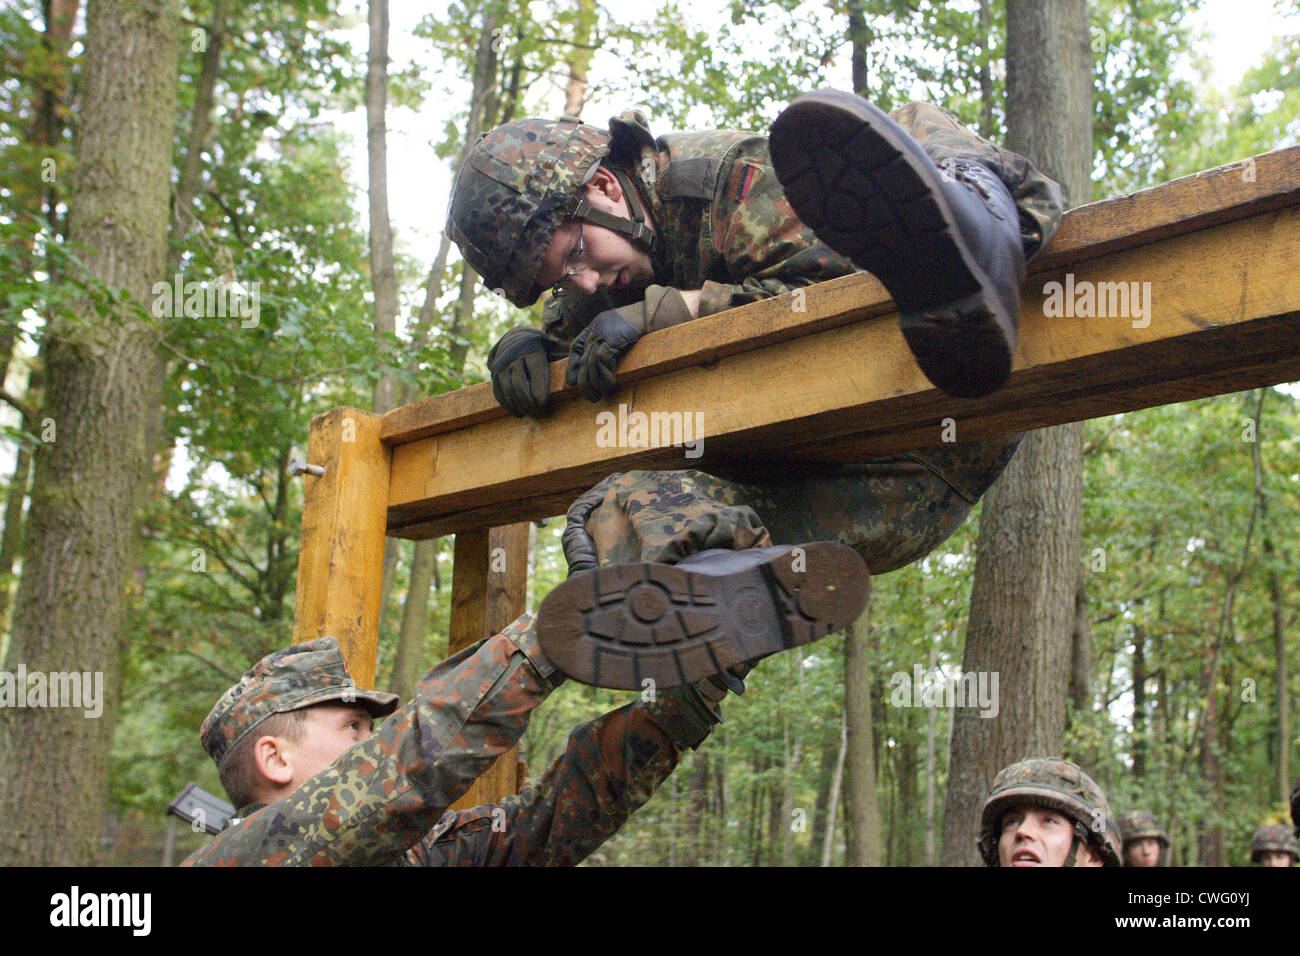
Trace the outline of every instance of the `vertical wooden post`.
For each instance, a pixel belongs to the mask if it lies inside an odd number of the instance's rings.
[[[498,632],[524,612],[526,599],[529,524],[525,522],[508,526],[457,534],[455,538],[449,643],[449,655]],[[460,810],[498,802],[503,797],[517,792],[523,776],[516,747],[500,756],[452,808]]]
[[[294,643],[330,636],[339,640],[352,677],[360,687],[374,687],[391,453],[379,439],[382,417],[352,408],[335,408],[312,421],[307,462],[325,468],[323,476],[304,475],[306,485],[297,583]]]

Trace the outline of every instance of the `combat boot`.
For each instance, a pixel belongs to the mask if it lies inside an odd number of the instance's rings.
[[[796,214],[821,241],[879,279],[899,307],[902,332],[921,369],[935,386],[956,397],[980,397],[998,389],[1009,376],[1016,340],[1024,262],[1017,208],[1005,185],[990,169],[974,161],[944,160],[940,169],[902,127],[865,99],[842,91],[828,90],[801,95],[778,116],[771,129],[770,148],[774,169]]]
[[[869,592],[869,575],[861,558],[850,548],[830,541],[735,551],[714,549],[690,556],[675,565],[648,563],[609,566],[576,573],[549,594],[537,611],[537,635],[547,657],[565,674],[585,684],[620,689],[668,688],[698,681],[748,661],[817,640],[851,624],[864,610]]]

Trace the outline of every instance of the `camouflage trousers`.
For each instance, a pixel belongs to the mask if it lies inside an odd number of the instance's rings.
[[[1059,185],[1036,169],[1027,158],[991,143],[960,123],[953,114],[932,104],[913,102],[891,112],[889,116],[911,135],[940,169],[950,162],[967,160],[977,162],[993,171],[1006,186],[1012,197],[1019,213],[1021,237],[1026,258],[1033,256],[1049,242],[1059,225],[1063,212],[1063,200]]]
[[[930,449],[845,466],[832,475],[795,476],[758,482],[734,481],[694,470],[662,472],[636,471],[610,476],[577,500],[569,510],[563,546],[572,572],[600,565],[644,562],[674,563],[691,554],[712,548],[738,549],[833,539],[858,551],[873,575],[891,571],[922,558],[951,535],[1007,464],[1022,437],[1017,435]]]

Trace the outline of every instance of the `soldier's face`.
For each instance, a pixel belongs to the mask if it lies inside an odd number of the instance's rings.
[[[600,288],[641,289],[654,281],[654,270],[649,254],[617,232],[586,222],[567,220],[557,230],[542,260],[536,282],[546,288],[562,282],[564,289],[572,289],[589,294]],[[628,208],[617,180],[602,168],[585,187],[587,200],[597,209],[627,218]]]
[[[1264,867],[1289,867],[1293,866],[1293,861],[1292,856],[1288,853],[1280,851],[1267,851],[1261,855],[1261,862]]]
[[[292,768],[292,778],[288,787],[295,789],[328,767],[348,748],[369,738],[372,732],[373,717],[365,708],[354,704],[328,703],[308,708],[300,742],[286,741],[286,759]]]
[[[1015,804],[1002,815],[999,845],[999,862],[1002,867],[1063,866],[1068,855],[1074,836],[1072,821],[1064,814],[1030,804]],[[1101,866],[1101,859],[1086,845],[1082,845],[1076,857],[1075,866]]]
[[[1129,842],[1125,849],[1126,861],[1130,866],[1139,867],[1155,867],[1159,864],[1160,844],[1158,839],[1149,836]]]

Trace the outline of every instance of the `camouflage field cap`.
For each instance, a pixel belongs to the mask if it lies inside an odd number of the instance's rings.
[[[360,704],[378,718],[390,714],[398,707],[399,697],[393,694],[357,688],[348,673],[343,655],[336,638],[327,637],[279,650],[263,658],[245,673],[239,682],[224,693],[203,722],[200,732],[203,747],[219,766],[234,747],[262,721],[273,714],[292,711],[317,704],[335,701]]]
[[[985,864],[992,867],[999,866],[998,844],[1001,834],[999,825],[1003,813],[1017,803],[1027,802],[1063,813],[1074,821],[1076,834],[1101,856],[1104,866],[1122,866],[1119,830],[1104,793],[1092,778],[1071,762],[1058,758],[1030,758],[1008,766],[998,773],[986,798],[981,817],[978,847]]]
[[[1254,835],[1251,842],[1251,863],[1260,863],[1260,856],[1267,852],[1283,852],[1291,855],[1294,863],[1300,863],[1300,843],[1286,826],[1282,824],[1261,826]]]
[[[1168,848],[1169,842],[1167,835],[1150,810],[1133,810],[1122,815],[1119,819],[1119,827],[1123,844],[1126,848],[1130,842],[1146,838],[1156,838],[1164,848]]]
[[[481,136],[470,152],[455,185],[448,214],[447,234],[490,289],[499,289],[512,304],[524,308],[534,303],[543,291],[535,282],[542,260],[558,225],[575,210],[581,188],[610,149],[611,134],[570,117],[559,120],[525,119],[504,124]]]

